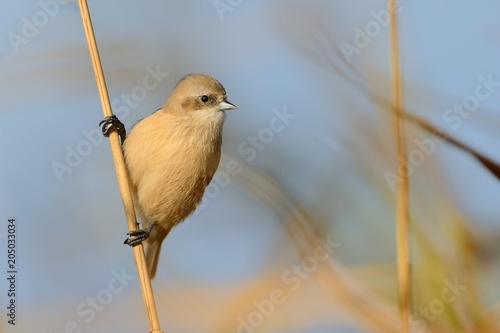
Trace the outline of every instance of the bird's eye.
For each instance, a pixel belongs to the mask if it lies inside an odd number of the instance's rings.
[[[209,100],[209,97],[206,95],[204,95],[200,97],[201,101],[205,103]]]

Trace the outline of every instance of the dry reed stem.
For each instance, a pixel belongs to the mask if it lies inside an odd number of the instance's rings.
[[[409,185],[408,172],[406,158],[406,151],[404,131],[400,111],[402,107],[402,89],[399,48],[398,31],[398,26],[395,0],[388,0],[387,4],[390,15],[389,33],[391,80],[393,99],[393,122],[398,154],[398,172],[400,176],[396,192],[396,218],[397,228],[396,233],[397,247],[398,284],[400,313],[401,323],[401,331],[404,333],[410,333],[409,321],[410,317],[410,265],[408,237],[409,219]]]
[[[495,162],[490,158],[448,134],[436,127],[431,124],[427,121],[413,114],[401,110],[401,116],[417,124],[424,129],[441,140],[443,140],[452,145],[470,154],[475,158],[486,168],[498,179],[500,179],[500,167],[499,163]]]
[[[104,116],[107,117],[112,115],[112,111],[96,42],[86,0],[78,0],[79,4],[83,25],[94,70],[95,76]],[[126,217],[129,231],[137,230],[138,227],[135,214],[124,158],[117,132],[113,131],[109,134],[109,139],[117,177]],[[155,302],[150,280],[147,271],[142,243],[138,246],[132,247],[133,251],[144,302],[148,318],[150,332],[155,333],[161,333]]]

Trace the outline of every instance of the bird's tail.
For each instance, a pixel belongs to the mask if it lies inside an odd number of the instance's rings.
[[[155,225],[151,231],[149,236],[144,243],[145,245],[145,253],[146,263],[148,271],[149,276],[151,280],[155,277],[159,260],[161,248],[163,241],[169,233],[170,229],[166,230],[158,225]]]
[[[159,260],[162,242],[156,241],[155,241],[151,243],[145,242],[146,246],[145,247],[145,253],[146,261],[148,272],[150,279],[153,279],[155,277]]]

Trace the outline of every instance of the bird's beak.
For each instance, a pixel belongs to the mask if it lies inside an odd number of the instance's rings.
[[[231,110],[235,109],[238,107],[224,99],[219,105],[218,108],[220,111]]]

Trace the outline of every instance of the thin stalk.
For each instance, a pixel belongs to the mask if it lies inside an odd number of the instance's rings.
[[[113,115],[108,93],[97,46],[89,12],[86,0],[78,0],[79,4],[82,20],[90,54],[103,111],[105,117]],[[124,158],[117,131],[112,131],[109,136],[109,140],[114,161],[117,178],[124,207],[128,227],[129,231],[137,230],[138,227],[132,198],[129,186],[128,176]],[[149,329],[151,333],[161,333],[154,297],[145,261],[143,246],[141,244],[132,248],[138,273],[138,275],[149,324]]]
[[[393,123],[397,147],[399,180],[396,192],[396,232],[397,254],[398,282],[398,291],[401,326],[401,332],[406,333],[410,332],[410,272],[409,241],[408,235],[409,223],[409,184],[406,147],[405,138],[401,113],[403,101],[402,88],[402,80],[400,64],[398,29],[398,25],[395,0],[388,0],[387,4],[390,15],[389,34],[390,62],[390,70],[393,101]]]

